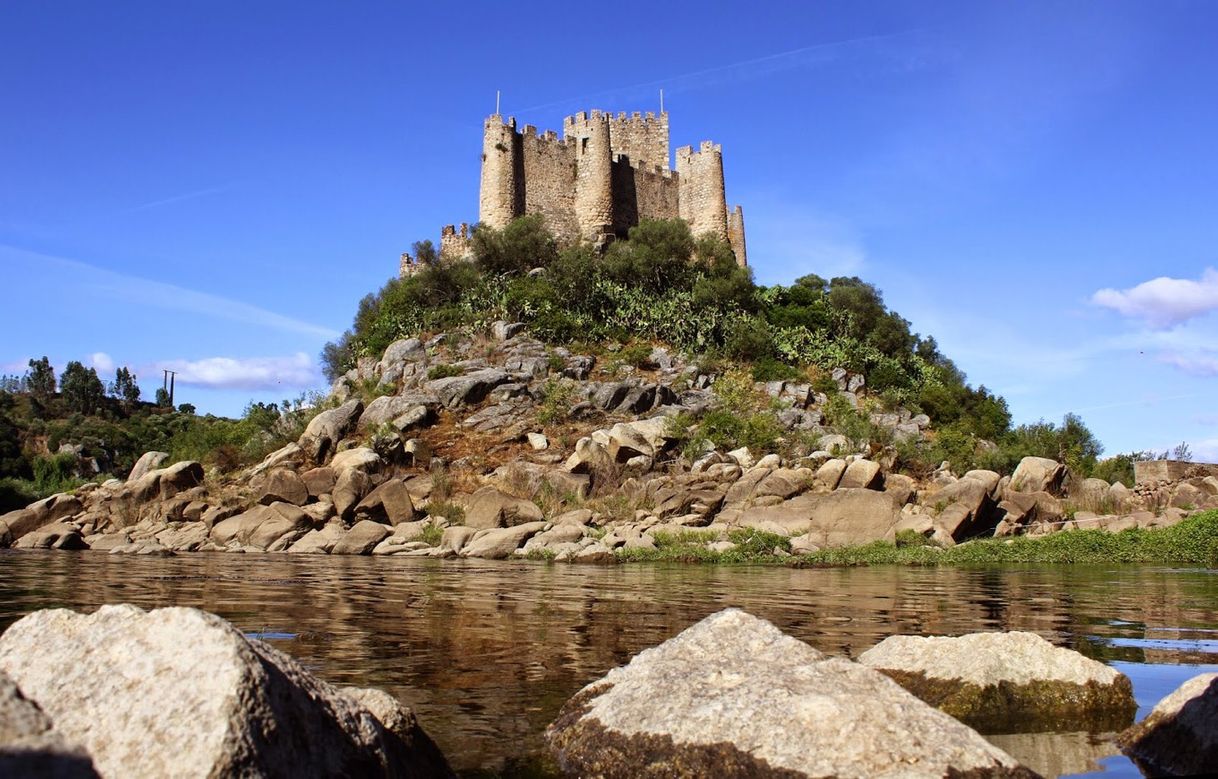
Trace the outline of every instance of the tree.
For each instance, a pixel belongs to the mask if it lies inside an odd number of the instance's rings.
[[[540,213],[516,218],[501,231],[482,225],[476,228],[471,239],[471,247],[475,262],[481,271],[491,274],[508,274],[523,273],[533,268],[550,266],[558,257],[557,241],[547,229]]]
[[[29,392],[40,399],[47,399],[56,392],[56,381],[54,371],[47,357],[43,356],[40,360],[31,359],[28,363],[30,370],[26,377],[25,382]]]
[[[115,379],[109,389],[111,396],[121,400],[126,406],[131,406],[138,402],[141,392],[136,380],[136,376],[130,372],[128,368],[124,366],[117,369]]]
[[[170,407],[171,401],[170,395],[167,389],[163,387],[156,389],[155,398],[155,404],[160,407]]]
[[[60,379],[60,389],[67,407],[76,412],[87,415],[93,414],[101,408],[105,393],[103,385],[94,368],[87,368],[77,361],[69,361]]]
[[[412,244],[412,251],[416,262],[425,265],[433,265],[437,263],[439,259],[438,253],[432,241],[426,239],[421,241],[417,241]]]

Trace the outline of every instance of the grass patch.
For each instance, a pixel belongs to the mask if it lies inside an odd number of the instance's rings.
[[[774,553],[776,548],[789,553],[790,543],[786,536],[745,528],[730,531],[727,539],[737,546],[724,552],[710,549],[706,545],[720,539],[718,532],[702,530],[685,530],[674,533],[660,532],[654,533],[655,547],[651,549],[643,548],[620,549],[615,553],[622,562],[686,562],[739,564],[748,563],[778,562],[787,559]]]
[[[463,375],[465,371],[461,368],[450,364],[443,363],[432,366],[427,373],[428,380],[435,380]]]
[[[419,537],[419,540],[426,543],[431,546],[435,547],[439,545],[442,539],[444,528],[434,523],[429,523],[422,531]]]
[[[879,541],[861,546],[823,550],[798,558],[793,564],[804,566],[844,566],[894,564],[901,565],[986,565],[1027,563],[1048,564],[1080,564],[1151,563],[1210,566],[1218,564],[1218,509],[1189,517],[1173,527],[1153,529],[1132,529],[1116,533],[1099,530],[1079,530],[1059,532],[1048,536],[980,539],[946,549],[924,544],[902,546]]]
[[[464,508],[457,504],[446,500],[436,501],[428,501],[426,510],[429,515],[443,518],[448,520],[452,524],[458,525],[463,523],[465,516]]]

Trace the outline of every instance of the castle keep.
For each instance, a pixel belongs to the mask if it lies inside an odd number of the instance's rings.
[[[594,111],[565,118],[561,139],[555,131],[540,133],[531,124],[518,131],[515,119],[495,114],[485,119],[481,171],[479,222],[500,230],[518,216],[541,214],[548,228],[563,243],[587,241],[601,247],[616,238],[626,238],[629,228],[646,219],[684,219],[695,236],[709,232],[729,242],[740,265],[747,264],[742,208],[738,206],[729,211],[726,201],[721,146],[705,140],[697,150],[685,145],[676,150],[674,171],[670,166],[668,114],[613,114]],[[469,253],[469,227],[443,227],[439,252],[443,259],[457,259]],[[412,259],[403,254],[402,275],[412,271]]]

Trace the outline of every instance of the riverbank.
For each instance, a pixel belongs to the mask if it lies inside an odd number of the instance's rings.
[[[1144,529],[1132,528],[1114,533],[1103,530],[1076,530],[1041,536],[977,539],[946,548],[914,533],[903,533],[893,542],[880,541],[801,554],[792,550],[791,539],[776,534],[746,530],[729,532],[725,547],[714,532],[693,530],[655,536],[655,548],[622,549],[616,556],[620,562],[665,562],[727,564],[760,563],[802,567],[875,565],[954,566],[1020,564],[1146,564],[1218,566],[1218,509],[1193,515],[1170,527]]]

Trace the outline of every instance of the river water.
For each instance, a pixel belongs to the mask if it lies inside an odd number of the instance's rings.
[[[0,630],[30,611],[57,606],[88,612],[103,604],[126,602],[149,608],[176,604],[207,609],[289,653],[330,682],[383,688],[411,706],[458,771],[467,776],[530,776],[542,769],[542,732],[568,697],[615,666],[728,605],[743,608],[823,651],[852,658],[892,634],[948,635],[987,630],[1028,630],[1119,668],[1132,679],[1140,717],[1183,680],[1218,667],[1218,577],[1212,570],[1135,567],[872,568],[799,570],[773,567],[672,565],[574,566],[530,562],[444,561],[380,557],[198,554],[159,559],[80,552],[7,552],[0,552]],[[1046,774],[1085,774],[1110,778],[1140,775],[1099,733],[989,735],[999,746]]]

